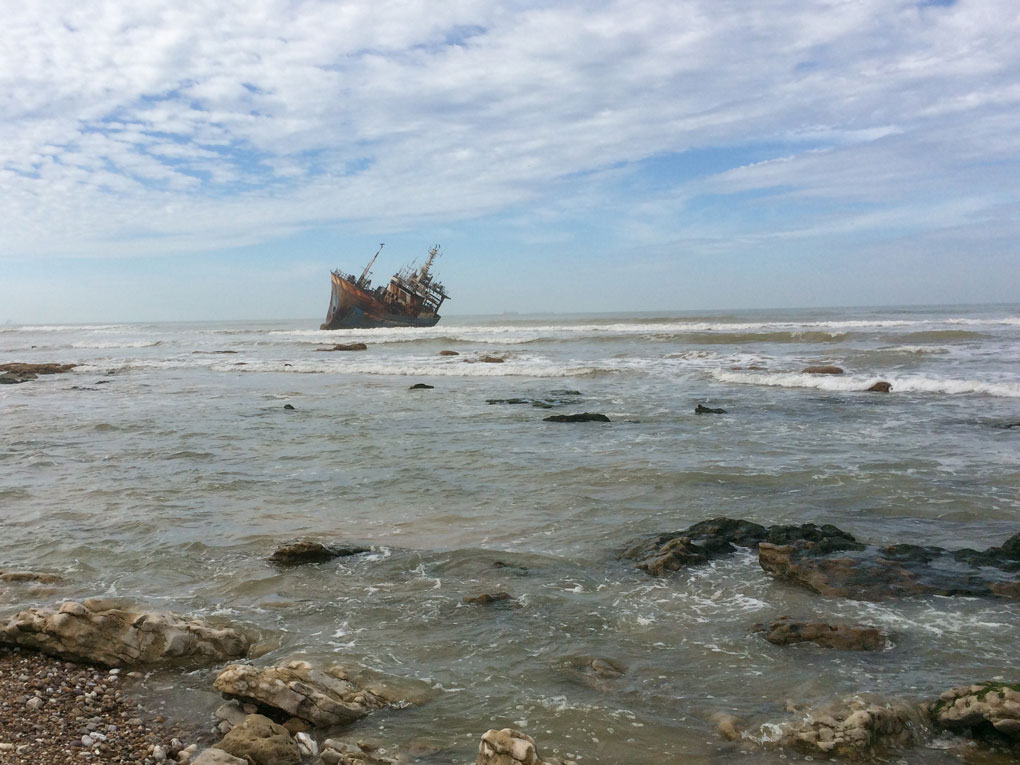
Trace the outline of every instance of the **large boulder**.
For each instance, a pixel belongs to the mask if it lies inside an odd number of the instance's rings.
[[[274,714],[300,718],[315,727],[330,727],[347,725],[389,705],[399,706],[420,702],[426,694],[412,682],[396,679],[391,683],[337,665],[321,670],[302,660],[292,660],[280,665],[260,668],[241,664],[228,665],[215,679],[214,687],[227,697],[235,698],[244,703],[252,703]]]
[[[112,667],[174,663],[213,663],[245,656],[250,646],[249,639],[235,629],[213,627],[200,620],[186,620],[172,613],[127,611],[101,599],[88,599],[82,602],[67,601],[58,608],[33,608],[19,613],[0,629],[0,644],[16,645],[67,660],[99,664]]]
[[[300,759],[297,743],[284,727],[261,715],[255,714],[247,716],[241,724],[235,727],[216,744],[215,748],[241,759],[253,765],[299,765]]]
[[[789,617],[782,617],[774,622],[755,624],[751,630],[756,633],[763,633],[764,638],[775,645],[787,645],[802,642],[812,642],[823,647],[841,650],[872,651],[882,650],[886,644],[885,637],[878,628],[861,625],[830,624],[818,622],[809,622],[793,620]]]
[[[524,733],[508,728],[499,730],[489,729],[482,737],[475,765],[574,765],[574,763],[558,759],[544,759],[540,757],[534,739]]]
[[[957,687],[942,694],[937,702],[929,706],[930,717],[937,726],[958,733],[973,737],[984,737],[992,733],[1020,745],[1020,684],[1009,685],[995,681],[967,686]]]
[[[759,546],[759,561],[762,568],[778,578],[798,584],[823,595],[873,601],[905,596],[928,595],[1020,598],[1020,533],[1007,540],[1002,546],[980,551],[965,549],[952,551],[941,548],[903,544],[884,547],[860,545],[858,549],[839,550],[807,540],[771,544],[763,542]]]
[[[796,540],[810,540],[827,550],[855,549],[863,546],[856,542],[853,536],[831,525],[818,526],[814,524],[765,526],[744,520],[719,517],[697,523],[681,531],[651,536],[640,540],[622,553],[622,557],[637,561],[637,567],[654,576],[660,576],[667,572],[706,562],[736,552],[738,547],[756,549],[762,542],[785,543]]]

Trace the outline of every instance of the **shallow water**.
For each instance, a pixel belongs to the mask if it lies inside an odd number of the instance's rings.
[[[826,599],[766,577],[749,553],[655,580],[615,556],[634,539],[723,514],[768,523],[830,522],[868,542],[983,547],[1002,543],[1020,524],[1020,370],[1020,306],[691,315],[455,318],[430,330],[316,331],[314,322],[0,327],[0,359],[80,363],[73,372],[0,388],[4,448],[0,452],[0,567],[61,572],[69,584],[47,589],[10,585],[0,592],[0,616],[27,606],[104,593],[149,606],[243,623],[275,648],[261,662],[302,654],[323,661],[350,662],[430,682],[435,695],[421,707],[371,715],[356,730],[397,744],[435,747],[433,762],[472,762],[480,734],[492,726],[525,728],[546,752],[568,753],[585,763],[727,762],[740,755],[760,762],[800,757],[722,741],[709,718],[714,711],[737,714],[751,727],[788,720],[787,701],[809,706],[858,694],[915,699],[932,697],[958,683],[1015,678],[1020,604],[1001,600],[918,598],[875,604]],[[748,633],[751,624],[785,614],[875,624],[889,631],[894,646],[878,654],[847,654],[806,646],[777,648]],[[210,690],[213,670],[155,674],[147,681],[175,713],[203,723],[219,700]],[[265,562],[277,544],[299,538],[367,543],[372,554],[282,571]],[[893,757],[908,762],[955,762],[966,755],[939,738]],[[573,668],[583,657],[607,658],[626,669],[622,679],[594,683]],[[517,605],[484,608],[462,604],[463,596],[499,590],[513,593]],[[605,412],[609,425],[545,423],[545,415],[584,411]],[[509,397],[577,401],[548,409],[486,402]],[[838,377],[800,374],[808,364],[837,364],[847,371]],[[365,353],[321,352],[315,349],[353,340],[370,344]],[[862,392],[880,378],[893,384],[891,395]],[[727,409],[727,415],[693,415],[698,403]],[[503,364],[468,363],[487,353],[507,356]],[[418,381],[436,389],[408,391]]]

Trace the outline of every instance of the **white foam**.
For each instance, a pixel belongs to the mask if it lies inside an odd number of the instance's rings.
[[[863,391],[880,379],[891,383],[893,391],[897,393],[926,393],[954,395],[976,394],[997,397],[1020,398],[1020,382],[996,382],[968,379],[935,378],[918,375],[872,375],[867,377],[860,375],[819,375],[799,373],[758,373],[715,370],[712,376],[720,382],[790,388],[806,388],[838,392]]]

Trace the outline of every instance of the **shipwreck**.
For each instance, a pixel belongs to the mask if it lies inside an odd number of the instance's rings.
[[[440,254],[438,245],[429,248],[427,261],[419,268],[407,266],[392,276],[388,284],[372,288],[370,279],[371,269],[383,247],[382,243],[359,277],[336,270],[331,272],[331,299],[326,319],[319,329],[329,330],[354,328],[401,327],[433,327],[441,318],[438,312],[443,302],[450,298],[442,284],[434,279],[431,271],[434,261]]]

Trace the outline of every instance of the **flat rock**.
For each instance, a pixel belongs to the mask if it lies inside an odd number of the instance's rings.
[[[812,642],[823,647],[841,650],[872,651],[882,650],[887,643],[880,629],[870,626],[798,621],[785,616],[773,622],[755,624],[751,630],[756,633],[763,633],[764,638],[775,645],[787,645],[802,642]]]
[[[248,760],[237,757],[219,748],[212,747],[201,752],[195,759],[191,761],[191,765],[249,765]]]
[[[813,365],[802,369],[801,372],[805,374],[817,374],[840,375],[844,373],[843,369],[837,366],[829,365]]]
[[[738,547],[754,549],[766,541],[777,543],[806,539],[814,541],[820,549],[837,550],[863,548],[850,534],[830,525],[817,526],[813,524],[765,526],[745,520],[720,517],[697,523],[681,531],[647,537],[634,544],[622,553],[621,558],[637,560],[637,567],[654,576],[660,576],[669,571],[676,571],[691,565],[697,565],[736,552]]]
[[[300,718],[315,727],[329,727],[349,724],[385,706],[399,706],[411,703],[410,693],[399,687],[399,681],[391,685],[379,680],[364,680],[356,671],[337,666],[321,670],[302,660],[294,660],[275,666],[260,668],[249,665],[231,664],[221,671],[214,682],[214,687],[226,696],[289,716]]]
[[[612,422],[605,414],[585,412],[576,414],[564,415],[553,415],[543,418],[546,422],[574,423],[579,422]]]
[[[110,606],[108,602],[97,599],[89,599],[82,602],[67,601],[58,608],[33,608],[19,613],[0,629],[0,643],[19,646],[67,660],[100,664],[111,667],[176,663],[213,663],[245,656],[251,642],[237,630],[227,628],[218,629],[198,620],[186,620],[174,614],[161,612],[136,612]]]
[[[254,714],[247,716],[243,722],[236,726],[217,743],[214,747],[254,765],[299,765],[300,759],[297,743],[287,730],[263,715]]]
[[[1000,546],[981,551],[966,549],[952,551],[941,548],[902,544],[884,547],[860,545],[857,549],[834,550],[807,539],[774,544],[764,542],[759,545],[759,563],[764,570],[778,578],[803,586],[822,595],[872,601],[905,596],[928,595],[1020,598],[1020,534],[1016,534]]]
[[[281,546],[268,558],[270,562],[278,565],[289,566],[330,561],[335,558],[349,556],[369,552],[370,548],[354,545],[327,545],[310,540],[302,540]]]
[[[1020,684],[1011,685],[995,682],[987,682],[979,684],[954,688],[942,694],[937,702],[929,706],[929,713],[934,723],[941,728],[972,737],[985,737],[991,734],[1003,737],[1015,743],[1020,742]]]

